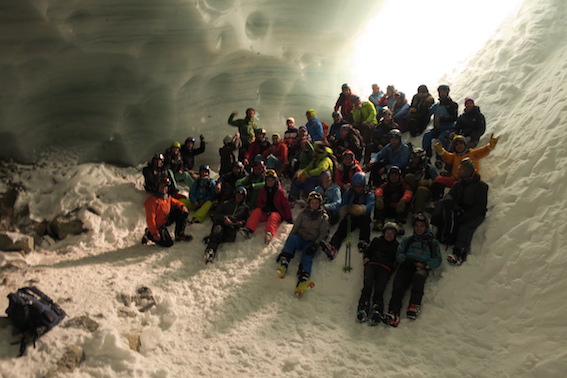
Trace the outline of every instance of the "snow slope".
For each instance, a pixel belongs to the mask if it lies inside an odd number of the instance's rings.
[[[444,78],[451,84],[454,100],[472,95],[488,118],[488,131],[502,136],[497,149],[483,162],[482,177],[490,184],[488,220],[476,231],[471,259],[460,268],[443,267],[427,284],[422,316],[414,322],[403,319],[398,329],[357,325],[353,319],[362,282],[362,266],[356,251],[351,274],[341,272],[343,251],[333,263],[319,256],[312,271],[316,287],[302,299],[293,298],[293,275],[281,281],[274,277],[274,260],[291,225],[283,225],[276,240],[266,248],[258,237],[221,247],[219,261],[206,267],[202,262],[203,245],[198,242],[209,230],[208,224],[190,226],[196,240],[167,249],[138,246],[143,227],[141,179],[136,168],[122,169],[95,164],[30,167],[20,166],[12,180],[27,183],[20,205],[29,204],[32,215],[37,221],[77,207],[93,231],[58,243],[45,242],[41,249],[28,256],[29,270],[11,274],[5,286],[0,287],[0,309],[6,306],[5,294],[33,281],[60,302],[71,317],[87,314],[101,324],[95,333],[60,326],[44,337],[24,358],[15,359],[16,352],[7,329],[0,329],[0,375],[4,377],[43,376],[69,345],[79,344],[88,358],[72,376],[138,376],[147,377],[208,376],[295,376],[482,377],[562,377],[567,366],[567,331],[564,323],[567,258],[563,246],[567,245],[566,182],[567,91],[563,84],[567,81],[566,7],[561,0],[526,1],[516,16],[466,67]],[[143,314],[130,307],[134,317],[119,318],[119,293],[132,294],[141,285],[152,288],[159,306]],[[141,353],[130,351],[124,333],[141,333]],[[86,209],[90,205],[100,216]]]

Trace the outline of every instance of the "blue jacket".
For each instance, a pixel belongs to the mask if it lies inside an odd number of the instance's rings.
[[[314,119],[310,121],[305,125],[307,129],[308,133],[311,137],[313,141],[321,141],[323,138],[323,127],[321,123],[317,117],[314,118]]]
[[[322,195],[324,199],[324,203],[325,207],[328,211],[337,211],[340,207],[342,202],[341,193],[340,187],[334,182],[326,191],[321,186],[317,186],[314,190]]]
[[[359,199],[358,204],[364,205],[366,208],[366,213],[370,215],[373,210],[375,205],[375,196],[373,191],[364,191]],[[352,188],[343,193],[341,206],[339,208],[353,204],[356,196]]]
[[[398,248],[397,253],[396,260],[400,263],[406,260],[410,260],[425,263],[428,269],[434,269],[440,266],[442,261],[439,242],[434,237],[429,228],[424,234],[420,236],[413,234],[414,235],[404,237]],[[431,246],[433,247],[434,251],[431,251]]]
[[[453,130],[457,119],[458,104],[453,101],[448,97],[439,102],[432,105],[430,109],[430,115],[434,115],[434,120],[433,122],[434,128],[444,131]]]
[[[211,179],[210,181],[210,185],[202,185],[203,179],[199,178],[192,185],[190,189],[190,202],[196,202],[201,200],[204,201],[213,201],[215,198],[215,189],[216,181]]]
[[[386,168],[390,168],[392,166],[397,166],[401,169],[405,168],[409,163],[410,156],[410,152],[409,148],[403,140],[397,150],[392,150],[390,144],[388,144],[373,157],[373,162],[376,163],[384,159],[386,163]]]

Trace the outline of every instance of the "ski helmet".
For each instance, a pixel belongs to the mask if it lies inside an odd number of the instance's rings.
[[[412,215],[412,225],[415,225],[417,221],[424,222],[427,228],[428,226],[429,228],[429,223],[426,217],[423,213],[417,213]]]
[[[416,147],[418,148],[413,149],[411,154],[413,159],[415,157],[421,159],[421,160],[425,160],[427,156],[426,153],[426,152],[423,148],[419,147]]]
[[[188,142],[192,142],[194,143],[196,139],[193,137],[188,137],[187,139],[186,137],[185,144]]]
[[[401,169],[399,167],[395,166],[390,166],[392,167],[388,168],[387,173],[388,176],[392,174],[397,174],[401,176]]]
[[[154,154],[153,158],[152,156],[152,161],[160,160],[163,161],[165,160],[165,158],[163,154],[159,153],[160,154]]]
[[[321,194],[315,191],[311,191],[308,196],[308,201],[314,199],[318,200],[321,205],[323,202],[323,198]]]
[[[362,185],[366,184],[366,175],[362,172],[356,172],[353,176],[351,182],[354,185],[358,184],[362,184]]]
[[[243,186],[238,186],[235,190],[235,194],[239,194],[242,195],[246,200],[247,193],[247,189]]]
[[[180,148],[181,146],[180,142],[178,141],[173,141],[171,147]]]
[[[460,165],[464,170],[466,174],[467,177],[471,177],[474,173],[476,168],[475,167],[473,160],[468,157],[465,157],[465,158],[461,160]]]
[[[235,161],[232,165],[232,168],[236,168],[236,167],[240,169],[244,169],[244,165],[243,163],[239,161]]]
[[[266,134],[266,130],[265,129],[257,128],[259,129],[255,129],[255,134],[258,135],[264,135]]]
[[[169,186],[171,183],[171,179],[169,177],[165,176],[163,177],[159,180],[159,184],[162,185],[164,185]]]
[[[382,231],[383,233],[387,230],[389,229],[394,231],[396,235],[399,233],[399,229],[397,224],[394,222],[386,222],[383,227]]]
[[[400,140],[402,139],[402,135],[399,129],[391,129],[389,133],[389,138],[391,139],[395,138]]]
[[[277,180],[278,178],[276,171],[272,169],[267,169],[264,173],[265,180],[266,179],[271,177]]]
[[[223,139],[223,144],[227,145],[232,142],[232,138],[234,138],[230,135],[226,135]]]
[[[199,173],[204,172],[208,172],[206,173],[210,174],[210,169],[209,165],[204,164],[199,167]]]
[[[467,143],[466,138],[462,135],[455,135],[452,140],[454,144],[456,142],[461,142],[465,144],[466,147]]]
[[[437,90],[439,91],[440,90],[445,90],[450,91],[450,86],[446,84],[442,84],[440,85],[439,85]]]

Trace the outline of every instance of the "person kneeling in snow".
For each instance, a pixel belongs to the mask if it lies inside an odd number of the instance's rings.
[[[410,304],[407,311],[407,318],[415,320],[419,313],[422,299],[424,292],[424,286],[431,270],[440,266],[441,262],[440,245],[431,232],[426,217],[420,213],[413,216],[413,224],[414,234],[403,239],[397,250],[396,260],[400,265],[394,278],[392,294],[389,304],[389,313],[383,316],[384,323],[394,327],[398,326],[400,319],[399,315],[401,310],[403,297],[410,285],[412,286],[410,298]]]
[[[268,169],[265,173],[265,183],[264,187],[260,189],[257,201],[257,207],[251,213],[245,227],[240,230],[241,234],[247,239],[251,238],[260,221],[266,221],[264,242],[269,244],[276,232],[278,225],[281,223],[282,219],[289,223],[293,223],[291,209],[284,190],[281,187],[277,174],[274,170]]]
[[[363,264],[364,262],[364,284],[359,301],[358,307],[357,318],[359,322],[366,322],[369,317],[372,325],[376,325],[380,322],[383,312],[383,294],[392,272],[395,268],[396,264],[396,257],[397,249],[399,244],[396,239],[399,230],[397,224],[392,222],[387,222],[384,226],[382,236],[374,238],[364,253]],[[370,301],[372,295],[372,308],[370,308]]]
[[[142,244],[147,244],[150,240],[161,246],[166,247],[172,247],[173,241],[166,227],[175,222],[175,241],[188,241],[192,240],[192,236],[184,233],[188,212],[187,207],[179,201],[169,196],[168,192],[171,181],[168,177],[163,177],[160,182],[157,193],[151,194],[145,202],[146,218],[148,228],[146,228],[145,234],[142,239]]]
[[[210,235],[204,238],[204,242],[208,244],[204,254],[206,263],[213,262],[216,256],[216,252],[220,243],[226,242],[235,242],[237,231],[240,227],[244,226],[245,222],[249,215],[249,208],[245,201],[247,195],[247,191],[243,186],[239,186],[234,191],[234,196],[232,200],[228,200],[219,205],[216,209],[212,217],[213,224]]]
[[[330,228],[328,215],[322,205],[323,199],[322,195],[318,192],[312,191],[308,196],[308,201],[307,206],[297,217],[293,227],[286,241],[283,249],[276,260],[280,265],[277,270],[280,278],[284,278],[286,274],[289,262],[294,257],[296,250],[301,250],[302,254],[297,275],[298,277],[298,287],[301,283],[309,281],[311,275],[312,261],[319,247],[319,243],[327,237]]]

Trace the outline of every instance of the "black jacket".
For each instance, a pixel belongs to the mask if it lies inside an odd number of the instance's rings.
[[[456,127],[456,133],[470,138],[475,141],[478,142],[480,138],[484,133],[486,129],[486,123],[484,115],[480,112],[480,108],[478,106],[474,106],[474,107],[470,112],[466,112],[461,115],[457,120]]]
[[[201,140],[199,148],[194,148],[190,150],[187,148],[185,144],[181,146],[181,149],[180,149],[183,162],[184,170],[193,170],[194,164],[194,156],[201,154],[205,152],[205,142]]]
[[[480,179],[480,175],[476,173],[469,179],[461,179],[451,188],[444,200],[447,201],[452,201],[453,208],[459,213],[458,220],[459,223],[465,223],[479,216],[484,217],[487,211],[488,185]]]
[[[224,224],[224,218],[229,217],[233,221],[244,221],[248,219],[249,213],[249,208],[245,201],[241,204],[238,204],[234,199],[223,202],[219,205],[213,214],[212,220],[214,224]]]
[[[396,257],[397,249],[399,244],[397,240],[394,239],[393,241],[389,242],[384,239],[384,236],[379,236],[381,237],[374,238],[366,250],[364,254],[364,258],[370,258],[369,262],[366,264],[378,264],[383,266],[390,271],[394,270],[396,263]]]

